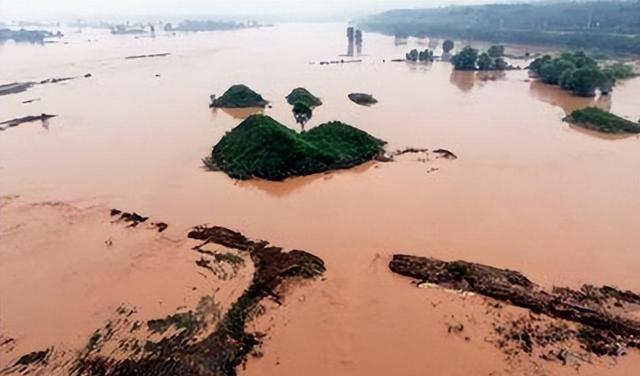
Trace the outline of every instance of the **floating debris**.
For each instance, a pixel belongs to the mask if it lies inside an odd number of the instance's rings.
[[[159,53],[155,54],[139,55],[128,56],[124,58],[126,59],[136,59],[147,58],[162,57],[170,55],[170,53]]]
[[[110,217],[118,217],[117,221],[129,223],[128,227],[136,227],[140,224],[146,222],[150,217],[143,216],[135,212],[130,213],[128,212],[124,212],[118,209],[110,209]],[[163,232],[168,228],[168,224],[161,222],[154,222],[149,225],[154,228],[159,232]]]
[[[45,121],[58,115],[54,115],[42,113],[41,115],[26,116],[26,117],[12,119],[7,121],[0,122],[0,131],[3,131],[11,127],[14,127],[26,123],[40,121]]]

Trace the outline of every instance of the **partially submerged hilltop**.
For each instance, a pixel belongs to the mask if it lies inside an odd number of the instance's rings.
[[[635,134],[640,133],[640,124],[623,118],[609,112],[600,109],[596,107],[587,107],[587,108],[575,110],[571,114],[564,118],[564,121],[577,126],[604,133],[613,134]]]
[[[286,96],[287,102],[293,106],[296,102],[301,102],[305,104],[310,107],[316,107],[322,105],[321,99],[312,94],[310,91],[303,87],[299,87],[292,90],[290,94]]]
[[[320,125],[306,132],[298,133],[265,115],[252,115],[223,137],[214,147],[210,157],[204,161],[210,168],[221,170],[233,178],[244,179],[255,177],[270,180],[282,180],[288,177],[314,174],[330,170],[349,168],[380,157],[384,153],[383,146],[385,142],[351,126],[336,121]]]
[[[214,95],[211,95],[210,100],[210,107],[227,108],[237,108],[260,107],[265,107],[269,102],[265,100],[262,96],[245,85],[241,84],[237,84],[230,87],[222,96],[218,98]]]

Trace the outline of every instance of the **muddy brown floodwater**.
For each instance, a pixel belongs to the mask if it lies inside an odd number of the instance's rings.
[[[254,320],[249,327],[267,333],[260,357],[251,357],[240,374],[371,375],[574,374],[576,369],[530,357],[508,358],[490,342],[492,320],[482,299],[408,286],[406,280],[389,272],[387,265],[393,253],[406,253],[448,260],[460,259],[519,271],[547,287],[555,285],[574,287],[589,283],[640,291],[640,138],[605,138],[572,128],[561,121],[569,110],[593,104],[634,120],[640,119],[640,78],[619,84],[608,98],[582,99],[528,79],[526,71],[512,71],[492,77],[453,71],[446,61],[421,66],[389,62],[425,41],[409,40],[409,45],[396,46],[392,37],[365,33],[361,63],[320,65],[319,61],[336,59],[347,50],[344,24],[288,24],[262,29],[137,38],[87,29],[80,34],[68,32],[64,43],[42,45],[0,44],[0,83],[39,81],[49,77],[83,77],[0,97],[0,121],[45,113],[58,114],[44,123],[26,123],[0,133],[0,369],[29,352],[55,347],[59,365],[69,360],[122,303],[136,308],[141,321],[164,316],[184,307],[194,307],[201,296],[214,290],[223,307],[237,297],[250,281],[250,267],[229,282],[203,276],[185,234],[191,226],[206,223],[224,226],[289,249],[304,249],[324,259],[327,269],[324,280],[295,287],[281,305]],[[257,181],[239,182],[202,168],[201,160],[222,135],[236,125],[247,113],[208,109],[208,98],[235,83],[245,83],[273,103],[264,112],[295,129],[295,121],[284,96],[300,85],[322,98],[324,105],[316,109],[306,129],[331,119],[346,122],[389,142],[389,148],[445,148],[456,153],[458,160],[423,159],[409,154],[392,163],[369,163],[350,170],[293,179],[278,183]],[[627,356],[614,360],[605,357],[581,364],[580,374],[640,374],[640,353],[632,349]],[[138,212],[170,225],[165,232],[113,223],[107,212],[111,207]],[[371,92],[380,102],[372,107],[357,106],[346,97],[349,92]],[[158,58],[126,60],[126,56],[171,53]],[[451,334],[446,327],[464,322],[463,335]]]

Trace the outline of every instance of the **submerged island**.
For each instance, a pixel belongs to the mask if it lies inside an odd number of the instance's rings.
[[[230,87],[222,96],[218,98],[214,95],[209,96],[211,100],[210,107],[231,108],[265,107],[269,102],[265,100],[262,96],[245,85],[241,84],[237,84]]]
[[[210,157],[205,160],[205,164],[211,169],[224,171],[229,176],[236,179],[248,179],[253,177],[276,181],[290,177],[307,175],[332,170],[349,168],[383,156],[385,142],[349,125],[336,121],[322,124],[306,132],[299,133],[281,124],[269,116],[257,114],[249,117],[228,133],[215,145]]]
[[[564,118],[564,121],[584,128],[600,132],[611,134],[640,133],[640,124],[623,118],[595,107],[588,107],[573,111],[570,115]]]
[[[299,87],[292,90],[290,94],[286,96],[287,102],[293,106],[296,102],[301,102],[305,104],[310,107],[316,107],[322,105],[322,101],[306,89],[301,87]]]
[[[369,106],[377,103],[378,101],[371,94],[361,93],[350,93],[352,94],[348,94],[348,98],[355,103],[360,105]]]

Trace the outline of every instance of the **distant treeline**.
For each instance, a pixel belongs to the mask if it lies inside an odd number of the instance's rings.
[[[0,28],[0,43],[10,40],[17,42],[44,43],[46,38],[58,37],[58,38],[63,36],[60,31],[53,33],[48,31],[40,30],[27,30],[23,29],[17,30],[13,30],[4,28]]]
[[[603,1],[531,4],[499,4],[472,6],[453,6],[441,8],[405,10],[393,10],[370,17],[362,21],[360,27],[370,31],[377,31],[402,37],[414,36],[423,37],[428,36],[447,37],[468,40],[484,40],[494,42],[503,42],[552,45],[571,48],[594,49],[624,53],[640,54],[640,1],[636,0],[621,1]]]

